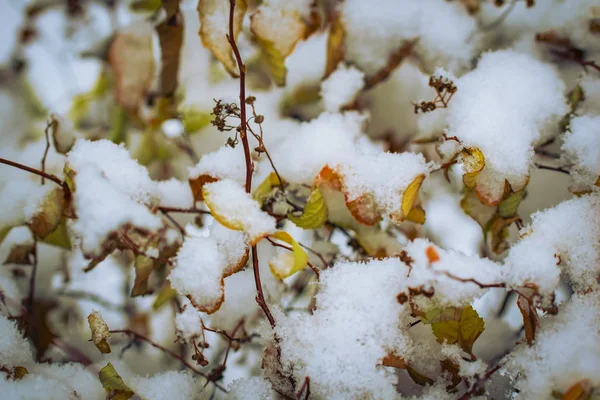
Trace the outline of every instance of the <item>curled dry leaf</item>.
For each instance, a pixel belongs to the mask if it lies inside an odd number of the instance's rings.
[[[520,294],[517,300],[517,305],[522,316],[524,325],[525,335],[526,340],[529,345],[532,345],[535,339],[536,332],[539,324],[539,320],[536,309],[533,303],[530,298],[524,295]]]
[[[40,239],[44,239],[50,235],[54,231],[58,228],[61,222],[66,205],[66,202],[63,189],[58,187],[49,192],[45,197],[43,201],[39,212],[35,214],[29,222],[29,227],[34,234]]]
[[[286,2],[275,4],[268,3],[261,5],[251,17],[251,30],[258,44],[262,50],[264,59],[276,84],[284,87],[286,80],[287,69],[285,65],[285,60],[293,51],[299,41],[308,37],[319,23],[317,13],[311,13],[311,20],[307,22],[303,17],[304,10],[298,10]]]
[[[151,27],[138,24],[116,34],[109,51],[109,63],[115,72],[116,82],[116,94],[117,102],[127,110],[135,112],[143,102],[153,82],[155,71],[155,65],[152,44],[152,34]]]
[[[270,236],[271,238],[282,241],[292,246],[292,252],[291,257],[289,252],[283,253],[278,253],[281,255],[268,262],[272,273],[279,279],[284,279],[302,270],[307,266],[308,260],[308,255],[300,245],[294,239],[291,235],[284,231],[279,231]]]
[[[111,352],[110,346],[107,341],[110,336],[109,327],[103,319],[98,311],[94,311],[88,315],[88,321],[90,329],[92,333],[92,341],[101,353],[106,354]]]
[[[204,46],[210,50],[216,58],[220,61],[231,76],[237,77],[239,74],[236,62],[233,56],[232,50],[227,38],[228,34],[230,5],[229,1],[219,0],[199,0],[197,8],[200,21],[200,29],[199,34]],[[246,0],[235,0],[235,6],[233,24],[234,39],[237,39],[242,29],[243,22],[247,7]]]
[[[110,362],[99,371],[99,378],[101,383],[107,394],[107,398],[115,400],[126,400],[132,397],[135,393],[125,383],[112,364]]]
[[[476,180],[478,175],[482,171],[485,166],[485,158],[482,152],[477,148],[471,147],[473,148],[464,149],[460,152],[459,157],[459,161],[462,162],[464,173],[463,178],[463,182],[467,188],[474,188],[476,184]]]

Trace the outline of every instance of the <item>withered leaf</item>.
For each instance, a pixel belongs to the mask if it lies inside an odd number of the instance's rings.
[[[32,217],[28,224],[29,227],[34,234],[40,239],[44,239],[58,227],[63,217],[63,212],[66,206],[66,202],[63,189],[57,186],[56,188],[47,193],[42,203],[41,210]]]
[[[151,273],[154,267],[154,262],[151,258],[141,254],[136,256],[134,264],[135,268],[135,278],[134,285],[131,292],[131,296],[134,297],[142,295],[149,293],[148,285],[148,281]]]
[[[449,307],[450,308],[432,310],[426,313],[424,318],[422,318],[423,322],[432,326],[432,330],[438,342],[452,344],[457,344],[467,353],[472,354],[472,348],[474,343],[484,330],[484,321],[473,308],[471,305],[463,308]]]
[[[109,328],[105,321],[102,318],[98,311],[94,311],[89,314],[87,318],[92,335],[92,340],[94,344],[98,349],[101,353],[106,354],[111,352],[110,346],[107,340],[110,336]]]
[[[179,10],[179,0],[163,0],[163,7],[167,13],[167,19],[159,24],[156,29],[158,35],[161,54],[161,58],[160,73],[158,95],[165,97],[173,97],[178,86],[178,77],[181,54],[181,50],[183,42],[184,26],[183,15]]]
[[[326,66],[324,77],[325,80],[334,71],[335,71],[338,65],[344,58],[345,51],[344,46],[346,33],[341,16],[340,14],[337,14],[330,24],[327,43]]]
[[[531,300],[527,297],[519,294],[517,305],[520,311],[523,318],[524,327],[526,340],[529,345],[533,344],[539,321],[536,309]]]
[[[236,77],[239,75],[237,65],[230,45],[227,39],[229,32],[229,14],[230,8],[229,1],[217,0],[199,0],[197,9],[200,21],[200,29],[199,34],[204,46],[210,50],[216,58],[220,61],[231,76]],[[237,39],[241,31],[244,18],[247,8],[246,0],[236,0],[233,21],[233,29],[234,39]]]
[[[12,247],[4,263],[5,264],[30,265],[32,261],[31,257],[35,251],[35,244],[33,242],[29,243],[17,244]]]

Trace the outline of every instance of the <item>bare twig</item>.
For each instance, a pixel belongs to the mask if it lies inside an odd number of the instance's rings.
[[[498,364],[486,372],[483,377],[477,378],[473,385],[457,400],[468,400],[474,395],[481,389],[481,384],[488,380],[490,377],[502,367],[502,364]]]
[[[56,129],[56,125],[57,123],[55,119],[51,116],[49,121],[47,123],[46,127],[44,131],[45,135],[46,145],[43,156],[41,162],[41,171],[45,173],[45,166],[47,157],[50,147],[49,131],[52,127],[52,129]],[[45,183],[45,177],[46,176],[42,175],[41,180],[41,184],[44,185]]]
[[[251,158],[247,132],[246,102],[245,81],[246,67],[242,60],[239,50],[235,41],[234,30],[234,22],[235,0],[230,0],[229,31],[227,37],[235,57],[239,69],[240,81],[239,97],[240,103],[241,137],[243,146],[246,164],[246,171],[245,192],[251,193],[253,166]],[[256,245],[251,247],[253,263],[253,269],[257,294],[256,298],[257,302],[262,309],[273,328],[275,327],[275,321],[267,305],[265,300],[260,277],[259,263]]]
[[[158,210],[164,213],[174,212],[175,213],[181,213],[202,214],[210,214],[210,212],[209,211],[193,208],[187,209],[183,208],[171,207],[167,207],[159,206]]]
[[[158,349],[164,353],[175,359],[179,360],[182,364],[193,372],[199,375],[208,379],[207,375],[193,366],[182,357],[178,354],[158,344],[153,341],[145,336],[137,333],[129,329],[124,329],[120,330],[110,330],[109,332],[112,334],[120,333],[125,334],[132,337],[137,340],[143,341]],[[225,392],[226,392],[226,389],[215,382],[213,382],[216,387]]]
[[[543,165],[536,163],[535,166],[540,169],[543,169],[558,172],[570,175],[570,171],[560,167],[555,167]]]
[[[44,178],[48,179],[65,188],[67,186],[59,178],[54,175],[39,170],[34,168],[29,167],[19,163],[15,162],[2,158],[0,158],[0,163],[4,164],[26,171],[40,176]]]
[[[29,284],[29,292],[27,300],[27,310],[30,315],[32,314],[35,297],[35,281],[37,270],[38,264],[37,241],[34,237],[34,245],[32,255],[33,260],[32,261],[32,267]]]

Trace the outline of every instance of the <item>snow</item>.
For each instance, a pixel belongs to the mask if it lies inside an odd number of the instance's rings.
[[[600,272],[600,227],[597,216],[600,210],[600,197],[597,193],[579,197],[563,202],[552,208],[533,214],[531,224],[520,231],[521,239],[511,247],[504,265],[510,270],[509,282],[518,287],[528,282],[534,283],[542,294],[552,293],[558,285],[561,272],[569,278],[575,290],[579,292],[598,287],[597,277]]]
[[[242,145],[235,148],[228,146],[224,146],[213,152],[203,155],[199,162],[196,166],[189,168],[189,178],[194,179],[204,175],[219,179],[232,179],[242,184],[245,182],[246,167]]]
[[[487,53],[482,56],[476,69],[466,74],[455,83],[458,89],[449,104],[448,127],[448,136],[458,136],[464,148],[477,147],[483,152],[485,159],[485,167],[476,180],[478,189],[491,202],[501,197],[504,189],[504,179],[508,180],[514,190],[518,190],[526,184],[532,160],[534,145],[542,142],[554,133],[559,120],[567,111],[563,93],[565,89],[564,84],[552,66],[539,61],[529,55],[508,50]]]
[[[0,227],[16,226],[28,222],[41,208],[44,198],[51,190],[57,188],[53,182],[46,182],[45,186],[28,179],[23,180],[17,180],[8,182],[0,191]]]
[[[261,377],[251,377],[247,378],[243,378],[237,379],[230,384],[228,389],[229,391],[228,398],[232,400],[242,400],[246,399],[261,400],[274,400],[276,396],[271,389],[270,383]]]
[[[0,314],[0,365],[9,367],[20,366],[26,366],[32,363],[32,353],[30,344],[22,335],[19,331],[15,322],[8,319],[4,315]]]
[[[594,387],[600,384],[600,334],[598,330],[597,323],[600,313],[600,302],[597,293],[587,295],[574,295],[570,301],[561,308],[557,316],[548,316],[542,320],[540,328],[536,335],[536,341],[532,346],[522,345],[505,358],[507,362],[505,367],[510,376],[515,377],[519,373],[519,379],[515,380],[515,386],[520,392],[516,399],[549,399],[553,390],[564,393],[572,386],[583,380],[588,380],[590,385]]]
[[[164,207],[171,207],[188,209],[192,207],[194,203],[193,197],[188,182],[184,182],[180,181],[175,178],[171,178],[168,180],[156,182],[157,194],[160,200],[160,205]]]
[[[562,150],[565,152],[568,159],[572,160],[575,166],[574,177],[575,181],[589,186],[593,186],[600,176],[600,115],[595,117],[584,115],[584,116],[573,118],[570,123],[569,132],[565,135]]]
[[[364,86],[364,73],[354,67],[341,64],[321,85],[321,94],[325,106],[325,110],[332,113],[339,111],[342,107],[351,103]]]

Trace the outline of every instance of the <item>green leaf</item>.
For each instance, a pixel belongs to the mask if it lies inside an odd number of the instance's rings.
[[[306,229],[315,229],[321,227],[327,220],[328,212],[325,200],[319,188],[315,186],[309,198],[301,216],[296,216],[292,213],[288,213],[288,219],[301,228]]]
[[[516,215],[520,204],[525,194],[525,188],[510,194],[504,199],[500,203],[498,207],[498,215],[503,218],[510,218]]]
[[[426,313],[422,320],[425,324],[431,324],[433,333],[439,343],[457,344],[466,352],[472,354],[472,348],[474,343],[484,330],[484,321],[470,305],[464,308],[448,307],[450,308],[432,310]]]
[[[126,112],[124,108],[118,105],[113,108],[112,113],[112,126],[109,134],[108,139],[116,144],[125,143],[128,125],[128,117]]]
[[[277,175],[273,172],[271,172],[255,189],[252,194],[253,198],[261,204],[262,207],[264,199],[267,196],[271,193],[273,187],[281,184]]]
[[[176,296],[177,292],[173,289],[169,283],[167,282],[160,290],[157,295],[152,305],[153,310],[157,311],[165,304]]]
[[[205,127],[209,125],[212,119],[210,112],[205,111],[201,111],[193,107],[189,107],[182,110],[181,115],[183,125],[186,133],[191,134],[196,133]]]
[[[132,397],[134,393],[125,383],[111,363],[109,362],[105,367],[100,370],[99,375],[100,382],[109,395],[110,400],[126,400]]]
[[[68,250],[71,250],[71,243],[66,223],[66,219],[63,217],[57,228],[48,235],[43,240],[44,243],[58,247]]]
[[[0,245],[6,237],[8,235],[12,228],[12,226],[7,226],[0,228]]]

